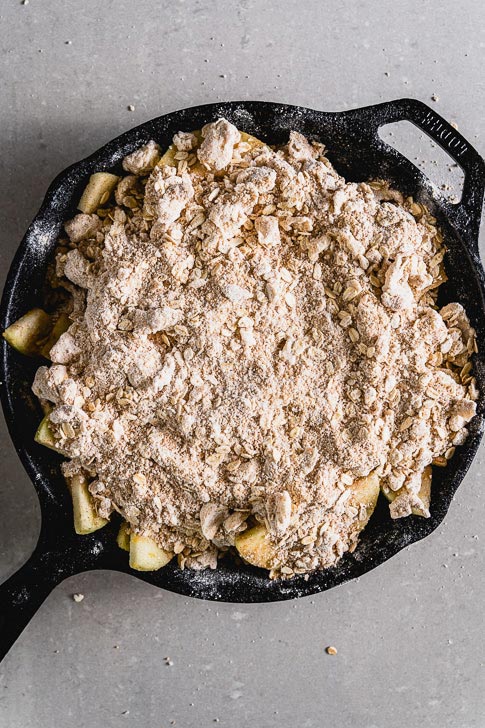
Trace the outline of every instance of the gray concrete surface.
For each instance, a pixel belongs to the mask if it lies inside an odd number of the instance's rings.
[[[245,606],[200,602],[156,590],[130,577],[111,573],[90,573],[70,579],[55,590],[0,667],[0,728],[115,728],[150,728],[255,725],[261,727],[418,728],[481,728],[485,727],[484,600],[484,454],[483,446],[440,530],[360,580],[313,598],[273,605]],[[188,105],[224,99],[267,99],[336,111],[409,94],[432,104],[483,152],[484,82],[483,0],[400,1],[246,0],[158,0],[63,0],[3,0],[0,6],[0,221],[2,281],[16,248],[51,179],[64,168],[124,130],[154,116]],[[40,525],[35,493],[19,462],[2,423],[0,449],[0,578],[5,578],[21,565],[33,548]],[[433,151],[416,136],[409,147],[421,159],[433,159]],[[337,657],[324,653],[330,643],[339,648]],[[72,593],[84,592],[84,602],[74,604]]]

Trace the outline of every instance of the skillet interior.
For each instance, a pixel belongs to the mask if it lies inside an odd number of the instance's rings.
[[[54,181],[12,264],[2,300],[1,325],[5,327],[41,301],[40,294],[48,260],[63,222],[72,215],[88,177],[93,171],[121,169],[121,158],[153,137],[163,148],[169,144],[174,131],[195,129],[222,115],[242,129],[272,144],[286,143],[291,128],[325,142],[331,162],[348,180],[359,181],[377,177],[389,179],[394,186],[429,206],[444,231],[449,253],[445,262],[450,280],[442,287],[440,303],[455,299],[465,306],[480,341],[485,341],[484,273],[478,257],[477,238],[485,176],[483,161],[455,131],[454,138],[467,147],[460,161],[458,147],[438,138],[431,128],[425,129],[465,166],[473,164],[465,202],[456,208],[434,198],[429,182],[411,163],[379,139],[376,133],[381,124],[403,118],[423,120],[432,113],[432,120],[449,125],[423,104],[408,99],[342,113],[325,113],[297,107],[261,102],[234,102],[201,106],[168,114],[125,133],[87,159],[69,168]],[[172,563],[159,572],[141,573],[129,570],[126,554],[115,546],[116,521],[90,536],[77,537],[73,532],[70,501],[59,469],[60,457],[33,442],[33,436],[42,413],[29,388],[38,364],[19,355],[2,342],[1,365],[1,394],[7,422],[15,447],[38,492],[42,513],[41,537],[30,563],[0,589],[0,628],[2,616],[2,598],[18,603],[29,617],[54,585],[71,574],[95,568],[129,572],[150,583],[179,593],[206,599],[239,602],[260,602],[290,599],[322,591],[369,571],[408,545],[430,534],[445,517],[448,507],[475,454],[483,431],[485,404],[485,351],[476,355],[474,365],[481,394],[470,436],[445,469],[435,468],[430,520],[412,516],[392,522],[385,501],[379,504],[354,553],[348,554],[332,569],[282,582],[269,581],[265,572],[227,557],[216,571],[181,571]],[[18,592],[23,588],[25,599],[18,602]]]

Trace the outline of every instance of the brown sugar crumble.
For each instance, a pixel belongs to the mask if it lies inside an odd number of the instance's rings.
[[[92,214],[78,214],[67,224],[57,252],[55,282],[69,291],[71,326],[50,351],[51,366],[38,369],[32,391],[51,406],[50,427],[69,460],[62,465],[65,476],[87,475],[98,513],[105,518],[117,510],[135,533],[150,535],[164,549],[177,554],[181,568],[212,568],[250,523],[264,524],[276,554],[271,576],[290,576],[332,566],[346,551],[355,549],[363,512],[350,501],[352,483],[375,472],[388,495],[393,519],[416,512],[429,517],[428,504],[420,498],[422,473],[430,463],[445,464],[467,435],[466,425],[474,415],[477,392],[469,358],[476,349],[475,333],[460,303],[436,307],[437,288],[445,280],[443,236],[425,208],[382,182],[347,183],[326,159],[324,146],[292,131],[287,145],[276,150],[242,133],[223,118],[196,132],[177,132],[168,159],[153,141],[126,157],[113,204]]]

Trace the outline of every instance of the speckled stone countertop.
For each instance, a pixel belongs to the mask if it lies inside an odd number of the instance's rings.
[[[344,728],[483,728],[485,721],[484,595],[485,541],[484,444],[439,530],[360,579],[319,595],[291,602],[262,605],[214,604],[163,592],[123,574],[94,572],[71,578],[53,592],[0,666],[0,726],[11,728],[119,728],[197,728],[251,724],[267,728],[317,728],[329,724]],[[485,7],[479,0],[393,3],[314,0],[229,0],[104,0],[65,0],[4,0],[0,8],[0,48],[2,60],[0,117],[1,269],[3,281],[15,250],[54,175],[126,129],[170,110],[207,102],[236,99],[272,100],[327,110],[340,110],[405,96],[422,99],[455,124],[482,154],[485,81],[483,76]],[[15,454],[2,419],[0,446],[0,579],[6,578],[23,563],[35,545],[40,523],[35,493]],[[438,182],[453,187],[460,181],[433,146],[418,133],[404,128],[385,131],[386,139],[398,144]],[[326,654],[329,644],[337,647],[337,655]]]

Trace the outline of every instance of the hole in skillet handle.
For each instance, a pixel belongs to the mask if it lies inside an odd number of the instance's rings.
[[[478,257],[478,238],[485,186],[485,161],[460,133],[435,111],[421,101],[405,98],[367,107],[345,113],[350,129],[355,125],[359,133],[371,147],[382,149],[384,145],[389,153],[402,159],[402,156],[394,147],[390,146],[379,137],[379,129],[388,124],[401,121],[409,121],[423,131],[445,151],[461,168],[464,175],[462,195],[459,203],[441,202],[447,217],[463,239],[471,253]],[[428,188],[433,196],[433,186],[421,172],[417,170]]]
[[[452,204],[458,204],[462,197],[464,174],[460,166],[434,141],[411,122],[407,121],[400,121],[383,125],[378,132],[379,136],[386,144],[395,149],[412,162],[432,182],[434,196],[442,202],[448,201]]]

